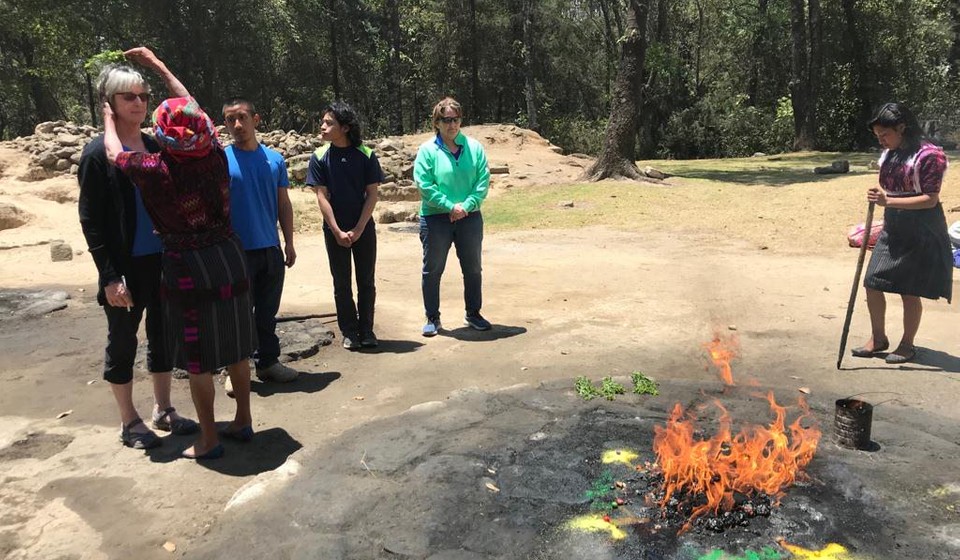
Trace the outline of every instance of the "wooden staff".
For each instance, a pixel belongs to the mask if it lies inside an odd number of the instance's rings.
[[[863,266],[871,232],[873,215],[874,214],[875,202],[869,202],[865,223],[865,226],[853,283],[847,309],[841,337],[837,365],[838,371],[841,367],[841,363],[843,358],[858,289]]]

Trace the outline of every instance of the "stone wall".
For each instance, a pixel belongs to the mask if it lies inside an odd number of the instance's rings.
[[[17,138],[0,144],[5,147],[21,150],[30,156],[28,171],[20,180],[37,181],[68,174],[76,174],[84,146],[102,131],[94,127],[63,121],[52,121],[38,124],[33,135]],[[418,207],[419,194],[412,181],[413,167],[417,146],[407,146],[401,136],[365,141],[366,145],[375,151],[385,175],[385,180],[380,189],[380,199],[387,204],[378,205],[377,221],[404,221],[415,220]],[[265,145],[277,151],[285,158],[292,183],[302,185],[305,181],[310,155],[323,143],[318,135],[302,134],[292,131],[275,130],[259,134],[259,140]],[[221,141],[227,146],[233,141],[223,126],[219,126],[218,131]],[[142,129],[146,134],[153,134],[151,129]]]

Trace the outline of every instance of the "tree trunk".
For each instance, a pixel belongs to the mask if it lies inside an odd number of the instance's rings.
[[[748,103],[752,106],[757,106],[760,102],[761,79],[764,69],[764,52],[767,41],[767,11],[769,0],[759,0],[758,9],[758,17],[757,28],[754,35],[751,52],[752,65],[750,79],[748,85]]]
[[[817,131],[818,127],[817,108],[819,100],[821,79],[823,62],[822,57],[822,25],[820,5],[820,0],[808,0],[808,18],[809,62],[807,74],[808,85],[807,90],[807,105],[804,123],[804,136],[807,140],[809,147],[805,149],[815,149],[817,145]]]
[[[471,65],[471,103],[470,112],[475,116],[477,124],[482,122],[482,106],[479,97],[480,93],[479,74],[479,61],[481,54],[477,27],[476,6],[476,0],[469,0],[469,8],[471,48],[470,67]]]
[[[874,145],[875,141],[871,132],[866,128],[866,124],[872,116],[872,93],[865,77],[873,75],[868,62],[866,49],[857,24],[859,20],[856,8],[857,0],[842,0],[842,6],[845,22],[845,37],[847,47],[845,51],[849,56],[849,62],[851,66],[851,75],[852,87],[858,103],[857,113],[850,115],[850,128],[854,135],[853,146],[858,149],[864,149]]]
[[[954,0],[949,2],[949,19],[951,28],[952,38],[951,46],[948,57],[950,77],[954,79],[960,77],[960,2]],[[845,4],[851,0],[844,0]]]
[[[533,15],[535,0],[523,0],[522,16],[523,40],[523,66],[525,86],[524,90],[527,113],[527,125],[529,129],[539,132],[539,125],[537,115],[536,90],[533,59],[535,55],[534,48]]]
[[[790,83],[791,99],[794,116],[794,130],[795,134],[794,149],[799,150],[812,149],[811,139],[805,136],[806,128],[807,111],[809,104],[809,83],[807,77],[808,66],[807,61],[806,17],[804,0],[791,0],[792,65],[791,63],[792,78]]]
[[[389,104],[388,117],[391,134],[400,135],[404,134],[403,126],[402,97],[400,73],[401,32],[400,25],[399,0],[386,0],[386,5],[388,20],[388,37],[390,44],[390,50],[388,61],[387,83]]]
[[[97,110],[99,103],[94,91],[91,77],[88,72],[84,71],[84,75],[87,89],[88,102],[92,126],[97,127],[98,125]]]
[[[339,75],[339,60],[337,12],[336,0],[329,0],[328,27],[328,31],[330,43],[330,60],[331,82],[334,94],[334,99],[338,100],[341,99],[341,93]]]
[[[605,134],[604,145],[600,154],[592,166],[585,171],[583,178],[595,182],[605,178],[628,178],[638,180],[646,178],[635,165],[635,146],[638,127],[646,46],[646,31],[649,6],[649,0],[630,0],[628,5],[626,29],[623,39],[617,81],[614,87],[610,116]]]

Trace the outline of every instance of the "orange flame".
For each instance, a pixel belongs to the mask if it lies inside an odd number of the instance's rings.
[[[725,385],[732,386],[734,385],[730,361],[739,355],[739,343],[738,339],[734,337],[730,337],[725,340],[717,333],[712,341],[704,345],[707,350],[714,365],[719,368],[719,372],[721,379]]]
[[[708,503],[694,508],[681,533],[689,529],[697,518],[709,512],[731,511],[735,505],[734,491],[746,495],[763,492],[779,501],[784,489],[806,476],[802,470],[814,456],[822,432],[814,425],[805,429],[800,422],[813,416],[802,397],[798,400],[802,413],[789,427],[785,427],[786,410],[777,404],[772,391],[766,396],[775,417],[768,427],[750,426],[732,436],[730,415],[720,402],[715,403],[721,411],[718,433],[708,440],[695,439],[695,418],[676,403],[665,427],[655,426],[654,448],[664,479],[665,494],[660,506],[664,506],[675,493],[682,492],[689,496],[704,495]]]

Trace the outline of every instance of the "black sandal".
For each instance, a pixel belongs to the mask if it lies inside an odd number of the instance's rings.
[[[917,347],[910,347],[907,354],[890,353],[886,356],[885,361],[888,364],[895,364],[893,365],[903,364],[912,361],[917,355]]]
[[[157,430],[168,431],[175,435],[189,435],[199,432],[199,426],[195,421],[181,417],[170,420],[169,415],[177,410],[173,407],[169,407],[159,414],[155,413],[152,419],[152,427]]]
[[[160,446],[162,443],[161,439],[152,431],[142,432],[132,432],[131,429],[144,423],[141,418],[136,419],[123,426],[120,435],[120,439],[123,445],[139,450],[151,449]]]

